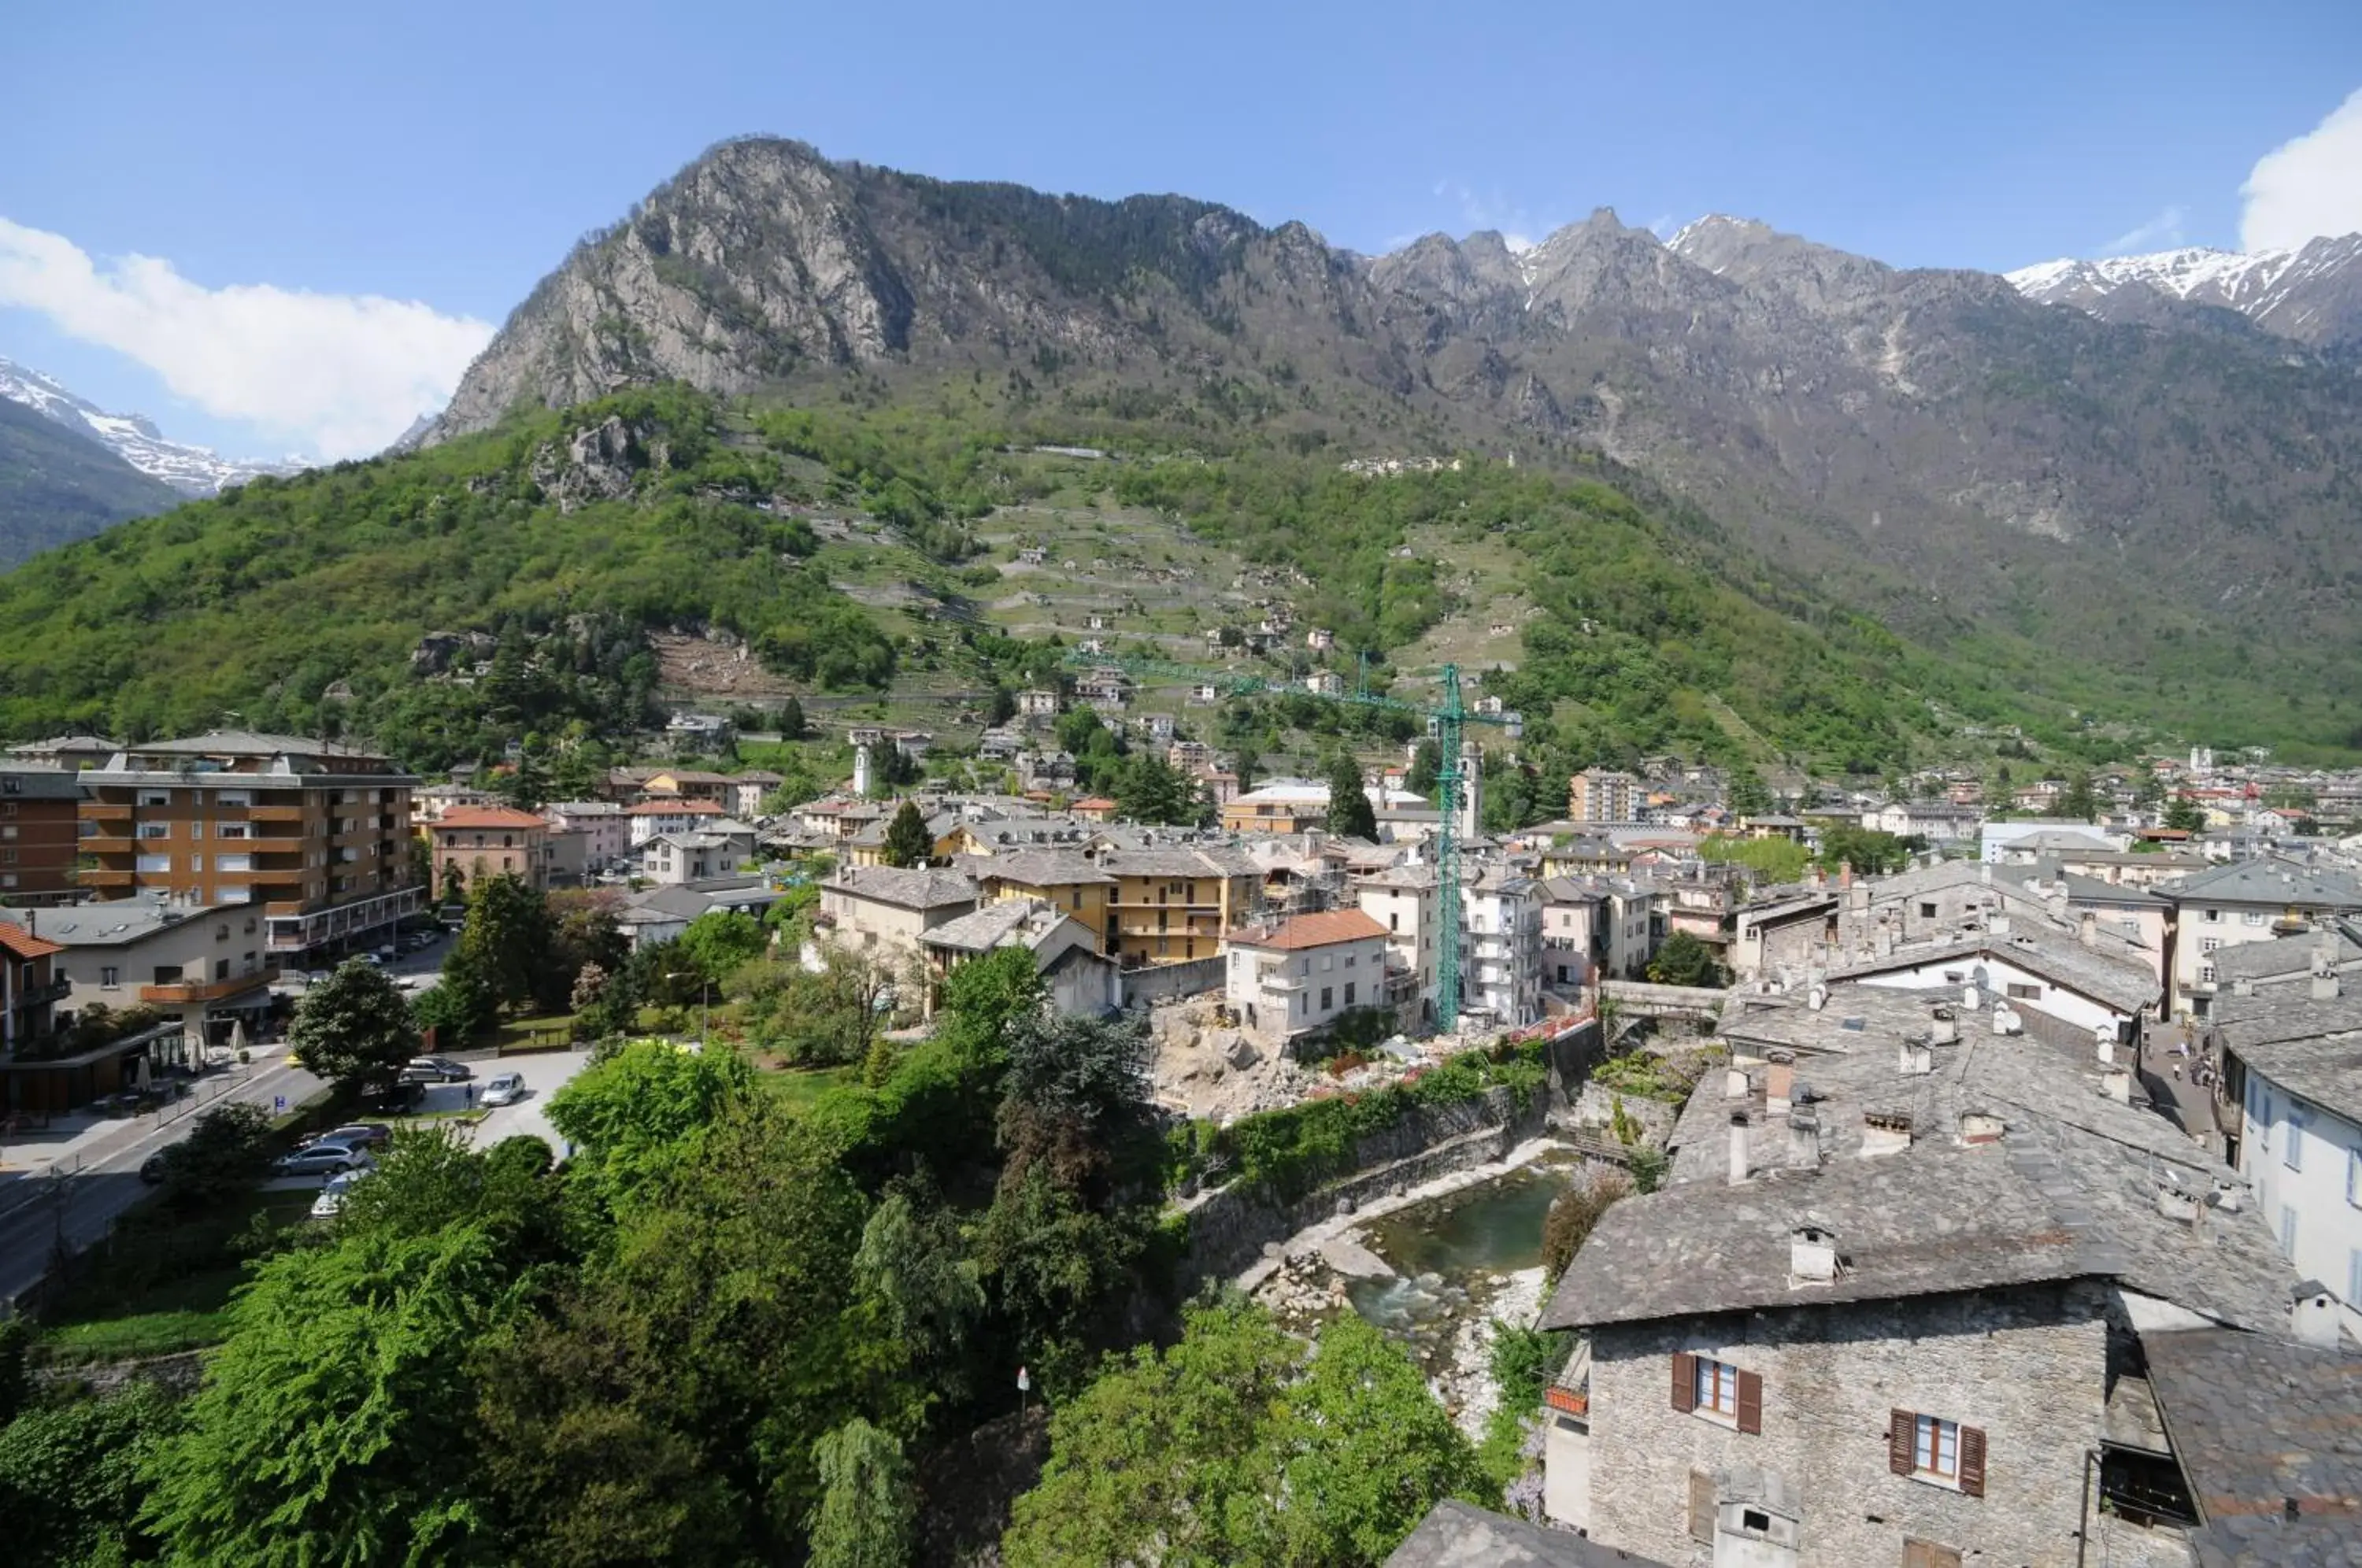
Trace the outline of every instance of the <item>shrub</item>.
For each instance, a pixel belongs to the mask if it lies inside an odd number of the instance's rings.
[[[1606,1209],[1634,1190],[1634,1181],[1621,1172],[1595,1172],[1556,1198],[1546,1214],[1543,1230],[1545,1279],[1553,1284],[1565,1271]]]

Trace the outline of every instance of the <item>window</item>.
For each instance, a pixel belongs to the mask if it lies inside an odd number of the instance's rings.
[[[2346,1303],[2349,1307],[2362,1305],[2362,1248],[2349,1252],[2349,1270],[2347,1286]]]
[[[2245,925],[2252,927],[2259,927],[2265,924],[2265,911],[2250,910],[2243,912],[2242,921]]]
[[[2008,997],[2013,999],[2039,1000],[2043,994],[2043,987],[2038,984],[2009,983],[2006,988]]]
[[[2293,1206],[2283,1204],[2279,1209],[2279,1223],[2280,1245],[2284,1254],[2292,1258],[2296,1244],[2298,1227],[2298,1212]]]
[[[1897,1409],[1890,1413],[1890,1468],[1894,1474],[1959,1490],[1967,1496],[1983,1496],[1986,1467],[1986,1447],[1984,1431],[1932,1415]]]
[[[137,803],[143,807],[162,807],[171,805],[171,797],[170,790],[142,790],[138,791]]]
[[[2218,909],[2208,909],[2203,911],[2202,918],[2205,922],[2212,923],[2219,923],[2222,919],[2222,911]]]
[[[1675,1410],[1698,1414],[1733,1425],[1742,1433],[1760,1432],[1762,1394],[1760,1375],[1728,1364],[1687,1353],[1676,1353],[1672,1358],[1672,1404]]]
[[[215,834],[218,838],[227,840],[242,840],[250,837],[248,824],[237,823],[224,823],[216,824]]]
[[[170,824],[165,823],[139,823],[138,835],[142,840],[151,840],[166,838],[170,834]]]
[[[1688,1531],[1693,1540],[1710,1544],[1714,1542],[1718,1510],[1715,1485],[1711,1474],[1694,1469],[1690,1474]]]
[[[18,829],[14,823],[0,827],[0,839],[15,840],[18,835]]]
[[[2202,964],[2199,967],[2198,980],[2202,984],[2213,984],[2216,982],[2217,977],[2216,966],[2211,964]]]
[[[1938,918],[1938,904],[1933,901],[1922,901],[1919,905],[1919,914],[1921,919],[1931,920]]]
[[[215,960],[213,978],[216,981],[225,980],[229,977],[229,962],[226,958]]]
[[[2284,1165],[2291,1171],[2301,1171],[2302,1165],[2305,1121],[2301,1114],[2292,1105],[2288,1121],[2289,1131],[2282,1154]]]
[[[1333,1006],[1332,996],[1332,988],[1325,987],[1321,988],[1320,999],[1320,1007],[1324,1012],[1331,1010]]]
[[[1356,1005],[1356,987],[1354,983],[1347,983],[1344,988],[1344,1005],[1350,1009]]]
[[[2349,1149],[2348,1154],[2346,1182],[2346,1194],[2349,1204],[2362,1208],[2362,1149]]]
[[[190,836],[193,839],[202,839],[204,835],[204,823],[200,820],[192,820],[188,824]]]
[[[136,859],[136,871],[144,874],[169,874],[171,867],[171,858],[170,855],[139,855]]]
[[[111,966],[102,966],[100,982],[102,988],[110,989],[120,988],[120,972],[118,967]]]
[[[223,872],[248,872],[251,868],[251,856],[245,854],[226,855],[215,856],[215,870]]]
[[[216,795],[216,802],[219,807],[248,807],[250,803],[250,792],[244,790],[223,790]]]
[[[2211,954],[2219,950],[2222,944],[2222,938],[2209,936],[2201,938],[2201,953]]]

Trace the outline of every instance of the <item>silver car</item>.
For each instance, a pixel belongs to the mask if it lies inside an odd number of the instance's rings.
[[[374,1169],[374,1161],[365,1147],[357,1143],[341,1142],[333,1138],[325,1138],[318,1142],[282,1156],[275,1163],[274,1169],[279,1176],[337,1176],[351,1171]]]
[[[512,1105],[524,1098],[528,1091],[522,1076],[513,1071],[495,1075],[487,1081],[480,1097],[480,1103],[488,1108]]]

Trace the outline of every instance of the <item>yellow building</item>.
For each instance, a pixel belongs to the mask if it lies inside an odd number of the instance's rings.
[[[1167,848],[1109,849],[1091,856],[1076,851],[1021,852],[998,856],[973,867],[987,899],[1033,898],[1050,903],[1090,928],[1105,951],[1131,967],[1216,956],[1224,933],[1250,919],[1257,909],[1259,874],[1253,862],[1234,849],[1183,846]]]
[[[1226,831],[1242,834],[1293,834],[1326,825],[1329,809],[1329,791],[1325,783],[1297,779],[1273,780],[1225,802],[1220,807],[1221,824]]]

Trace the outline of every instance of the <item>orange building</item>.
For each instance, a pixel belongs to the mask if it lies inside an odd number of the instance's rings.
[[[437,891],[445,888],[455,867],[467,888],[503,875],[513,875],[535,889],[546,889],[551,860],[550,823],[539,815],[509,807],[477,807],[453,808],[428,827],[434,879]]]
[[[411,791],[418,781],[383,756],[317,740],[240,732],[212,732],[198,737],[127,745],[104,765],[82,772],[80,885],[105,900],[155,894],[177,904],[261,904],[272,955],[320,955],[381,941],[402,917],[424,908],[425,889],[412,879]]]

